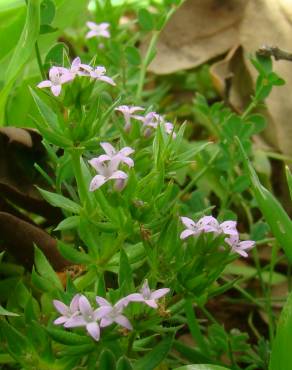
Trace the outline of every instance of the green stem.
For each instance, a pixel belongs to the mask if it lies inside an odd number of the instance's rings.
[[[193,338],[200,348],[203,354],[209,356],[209,350],[204,337],[202,334],[198,321],[195,314],[193,305],[192,300],[193,299],[189,298],[185,301],[185,311],[188,324],[191,334]]]
[[[90,203],[88,195],[88,190],[83,177],[81,166],[81,155],[79,150],[75,150],[73,149],[71,153],[72,163],[75,177],[77,184],[78,192],[81,203],[81,204],[85,206],[85,208],[89,208],[90,207]]]
[[[46,75],[44,70],[43,65],[41,58],[39,47],[37,42],[35,43],[35,47],[36,57],[37,61],[41,75],[44,80],[46,79]]]
[[[152,36],[144,59],[141,65],[140,73],[137,87],[136,96],[137,101],[141,100],[141,97],[144,84],[145,80],[145,76],[147,71],[147,68],[151,61],[156,45],[159,36],[164,27],[164,26],[175,11],[176,11],[177,7],[173,6],[169,11],[162,26],[161,26],[159,30],[154,31]]]

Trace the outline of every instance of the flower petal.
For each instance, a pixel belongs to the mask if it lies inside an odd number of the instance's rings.
[[[94,318],[97,320],[99,320],[106,316],[111,312],[113,308],[110,306],[108,306],[104,305],[100,307],[94,311]]]
[[[109,326],[113,323],[113,319],[108,317],[105,317],[101,319],[100,323],[100,327],[105,327]]]
[[[128,329],[128,330],[132,330],[133,328],[129,320],[123,315],[120,315],[114,318],[114,320],[115,322],[124,327]]]
[[[118,152],[124,156],[128,156],[133,153],[134,153],[134,149],[130,147],[125,147],[123,148]]]
[[[116,86],[116,84],[110,77],[106,76],[99,76],[101,77],[97,77],[97,79],[112,85],[112,86]]]
[[[164,288],[156,290],[151,293],[151,299],[158,299],[162,297],[168,293],[169,293],[170,289],[168,288]]]
[[[101,187],[106,181],[106,178],[104,176],[100,175],[97,175],[91,180],[89,189],[90,191],[94,191]]]
[[[69,319],[64,325],[65,328],[69,328],[78,327],[86,326],[88,324],[82,316],[77,316]]]
[[[118,170],[119,171],[115,171],[108,179],[127,179],[128,177],[128,176],[125,172]]]
[[[193,235],[196,235],[198,232],[191,230],[187,229],[183,231],[180,235],[180,239],[185,239]]]
[[[53,323],[56,325],[60,325],[63,324],[68,321],[68,317],[64,316],[61,316],[55,320],[54,321]]]
[[[49,80],[45,80],[41,82],[36,86],[39,88],[43,88],[50,87],[52,86],[52,82]]]
[[[104,298],[99,296],[96,296],[96,301],[98,305],[103,306],[108,306],[112,307],[111,303]]]
[[[86,325],[86,329],[88,333],[89,333],[91,337],[97,341],[100,339],[100,330],[99,325],[95,322],[91,322]]]
[[[51,88],[51,90],[54,96],[59,96],[61,92],[61,85],[52,85]]]
[[[68,313],[68,306],[67,306],[62,302],[58,300],[53,300],[53,303],[57,311],[63,315],[67,315]]]
[[[187,217],[180,217],[181,220],[184,225],[189,229],[195,231],[196,225],[196,223],[191,219]]]
[[[92,308],[88,300],[85,296],[81,295],[79,299],[79,307],[80,311],[83,316],[88,316],[92,314]]]
[[[155,309],[159,307],[158,306],[155,300],[153,299],[147,299],[149,300],[145,300],[145,304],[146,304],[150,307]]]
[[[142,294],[140,293],[134,293],[129,295],[124,298],[128,303],[133,302],[143,302],[144,300],[144,298]]]
[[[71,313],[73,313],[79,310],[79,304],[80,294],[76,294],[71,301],[70,305],[70,309]]]
[[[102,142],[101,144],[100,142],[100,145],[104,150],[106,154],[110,157],[112,157],[116,154],[116,150],[115,149],[110,143],[106,142]]]

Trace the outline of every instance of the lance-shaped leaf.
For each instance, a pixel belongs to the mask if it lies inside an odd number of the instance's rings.
[[[247,173],[250,179],[256,200],[261,211],[270,227],[273,234],[281,246],[284,250],[287,257],[292,262],[292,222],[287,214],[281,205],[277,200],[260,182],[258,177],[249,160],[239,139],[236,137],[243,158],[243,162]]]

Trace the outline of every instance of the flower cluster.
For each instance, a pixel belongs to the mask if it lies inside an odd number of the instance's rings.
[[[160,126],[167,134],[172,135],[174,139],[176,136],[172,122],[166,122],[162,116],[155,112],[149,112],[143,116],[133,114],[136,112],[144,110],[144,108],[136,106],[129,106],[123,105],[116,108],[115,109],[123,114],[125,121],[125,131],[128,132],[131,127],[131,118],[141,121],[143,125],[144,134],[146,137],[150,136],[153,130]]]
[[[96,170],[98,174],[91,181],[89,190],[94,191],[110,180],[116,180],[116,186],[117,190],[123,189],[125,181],[129,176],[123,171],[117,169],[121,163],[125,163],[129,167],[134,167],[134,161],[128,156],[134,152],[133,148],[127,147],[123,147],[120,151],[116,151],[114,147],[109,143],[100,143],[106,154],[103,154],[96,158],[91,159],[89,162],[92,167]]]
[[[113,305],[108,301],[105,298],[97,296],[96,301],[99,307],[95,309],[91,306],[89,301],[84,295],[76,294],[73,298],[69,306],[58,300],[52,300],[56,310],[62,315],[53,322],[57,325],[62,325],[66,328],[85,327],[88,333],[94,340],[98,341],[100,338],[100,328],[103,328],[115,323],[129,330],[132,330],[132,326],[127,317],[123,314],[123,310],[127,307],[130,302],[138,302],[143,303],[153,308],[157,308],[158,306],[156,301],[168,293],[170,289],[168,288],[164,288],[152,291],[149,287],[147,279],[145,281],[139,293],[133,293],[119,300]]]
[[[45,88],[49,87],[54,96],[59,96],[61,92],[62,85],[69,82],[73,80],[78,76],[84,76],[89,77],[93,79],[102,81],[115,86],[115,83],[110,77],[106,76],[106,71],[105,67],[101,66],[93,67],[89,65],[81,63],[81,59],[78,57],[72,61],[70,68],[60,67],[54,66],[50,68],[49,73],[49,80],[45,80],[41,82],[36,86],[39,88]]]
[[[250,240],[244,241],[239,241],[239,235],[238,231],[236,227],[236,221],[225,221],[221,223],[218,222],[217,219],[211,216],[204,216],[197,222],[195,222],[191,219],[187,217],[181,217],[182,222],[186,228],[180,235],[180,239],[185,239],[191,236],[199,235],[201,233],[207,233],[211,232],[217,235],[223,234],[227,236],[224,240],[230,246],[232,251],[239,254],[244,257],[247,257],[248,255],[246,251],[254,247],[256,242]]]

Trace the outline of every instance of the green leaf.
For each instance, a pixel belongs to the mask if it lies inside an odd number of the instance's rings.
[[[164,339],[152,350],[146,355],[135,363],[134,369],[137,370],[152,370],[160,364],[164,359],[166,357],[172,346],[173,340],[173,336],[169,336]]]
[[[119,273],[118,278],[119,286],[122,290],[122,293],[125,295],[129,293],[134,289],[133,274],[131,266],[127,255],[123,248],[122,250],[121,248],[120,255],[120,262]]]
[[[53,0],[44,0],[41,2],[40,9],[40,21],[41,25],[50,25],[52,22],[55,16],[56,9],[55,8],[55,4]]]
[[[104,349],[99,357],[99,362],[98,369],[101,370],[115,369],[115,357],[111,351],[107,349]]]
[[[79,214],[81,209],[80,205],[79,205],[71,200],[61,195],[54,193],[38,188],[43,198],[49,203],[55,207],[57,207],[65,210],[72,213]]]
[[[76,345],[87,344],[91,344],[91,339],[87,336],[83,335],[83,336],[78,334],[66,331],[62,328],[60,329],[50,328],[45,329],[48,333],[56,342],[61,343],[67,345]]]
[[[125,49],[126,57],[129,63],[130,64],[136,66],[140,65],[141,63],[141,58],[139,50],[137,48],[130,46]]]
[[[53,269],[43,253],[40,249],[35,246],[34,250],[35,256],[35,266],[38,273],[45,279],[51,282],[53,285],[61,290],[63,290],[62,284],[60,280]]]
[[[143,31],[151,31],[154,27],[154,22],[152,14],[147,10],[147,9],[143,8],[139,10],[138,15],[138,19],[140,26]]]
[[[279,323],[277,329],[276,336],[273,343],[272,350],[269,367],[269,370],[286,370],[290,368],[289,363],[290,365],[292,360],[290,344],[292,340],[292,329],[291,331],[292,323],[292,293],[290,293],[280,316]]]
[[[202,364],[198,365],[188,365],[177,368],[174,370],[230,370],[230,369],[216,365],[209,364],[203,365],[205,364]]]
[[[10,316],[19,316],[18,314],[11,312],[7,310],[0,305],[0,317],[1,315]]]
[[[80,217],[78,216],[71,216],[69,217],[68,217],[59,223],[57,227],[53,230],[58,231],[68,230],[76,228],[79,224],[80,220]]]
[[[13,357],[18,357],[23,356],[29,353],[29,345],[24,335],[23,335],[6,321],[7,320],[0,320],[0,337],[1,337],[6,341],[8,348],[9,351]]]
[[[30,90],[36,105],[46,126],[48,126],[54,130],[58,130],[58,120],[57,116],[50,106],[47,105],[31,87]]]
[[[134,370],[129,360],[125,357],[121,357],[118,361],[116,365],[116,370]]]
[[[56,43],[48,52],[45,58],[45,63],[44,61],[45,68],[48,68],[52,66],[53,65],[64,65],[64,57],[67,53],[68,55],[68,48],[66,44],[62,43]]]
[[[290,197],[292,201],[292,175],[290,170],[288,166],[286,166],[285,169],[287,181],[289,189]]]
[[[266,221],[269,225],[273,234],[282,248],[283,248],[288,259],[292,262],[292,222],[287,214],[281,205],[275,197],[263,186],[261,184],[256,173],[251,164],[247,156],[239,139],[236,137],[241,153],[242,153],[244,165],[253,187],[255,197],[259,207],[264,216]]]
[[[15,80],[17,76],[21,71],[26,64],[31,55],[34,51],[35,43],[37,40],[39,34],[40,22],[40,0],[29,0],[28,2],[26,18],[25,24],[20,37],[12,55],[10,59],[9,65],[5,74],[5,84],[4,88],[0,92],[0,124],[4,121],[5,110],[5,106],[7,98]]]
[[[90,257],[85,253],[80,252],[75,249],[74,246],[68,245],[60,241],[58,241],[58,248],[63,257],[68,260],[77,264],[88,264],[92,263],[92,261]]]

